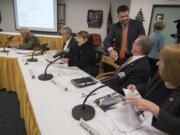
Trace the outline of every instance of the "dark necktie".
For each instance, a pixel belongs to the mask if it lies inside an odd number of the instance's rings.
[[[132,60],[133,56],[130,57],[118,68],[115,72],[119,73],[121,70],[123,68],[128,65],[131,60]]]

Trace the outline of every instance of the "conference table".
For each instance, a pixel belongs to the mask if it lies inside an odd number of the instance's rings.
[[[133,129],[128,129],[128,133],[123,131],[117,127],[116,120],[113,121],[112,117],[110,117],[112,113],[107,113],[103,111],[100,107],[96,105],[94,101],[99,98],[115,92],[110,88],[106,86],[100,89],[87,100],[87,104],[93,106],[95,110],[95,116],[92,120],[86,121],[79,121],[75,120],[72,116],[72,111],[73,107],[82,103],[88,93],[89,93],[96,88],[102,85],[98,80],[96,84],[87,87],[79,88],[75,87],[71,82],[72,78],[73,79],[90,76],[88,74],[76,67],[69,67],[65,64],[61,64],[57,63],[53,64],[48,68],[47,72],[53,75],[52,79],[48,81],[42,81],[38,79],[39,75],[44,73],[45,68],[49,62],[47,60],[54,52],[51,51],[45,55],[39,56],[34,56],[38,58],[38,62],[27,62],[28,56],[26,55],[29,51],[14,49],[9,49],[10,51],[8,54],[4,53],[0,53],[0,89],[5,87],[7,91],[12,91],[17,93],[20,104],[20,108],[21,116],[24,119],[27,132],[28,135],[86,135],[90,134],[99,135],[123,135],[127,134],[132,135],[163,135],[165,134],[147,124],[144,126]],[[123,126],[124,122],[129,120],[121,121],[120,119],[119,124]],[[120,113],[123,119],[127,117]]]
[[[62,36],[50,35],[46,35],[34,34],[38,39],[40,43],[41,44],[45,44],[45,43],[49,44],[49,46],[51,50],[58,50],[56,49],[62,50],[63,48],[63,40]],[[23,40],[22,35],[21,37],[20,33],[8,32],[0,32],[0,47],[2,47],[3,48],[6,44],[8,40],[9,37],[13,36],[12,41],[13,42],[20,44],[22,44]]]

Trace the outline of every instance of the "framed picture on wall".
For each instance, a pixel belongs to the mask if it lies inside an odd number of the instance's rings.
[[[65,14],[66,9],[66,5],[61,3],[58,3],[57,11],[58,11],[57,13],[57,17],[58,29],[65,25],[66,21],[65,23],[65,18],[66,12]]]
[[[156,14],[156,21],[161,20],[163,20],[164,16],[164,14]]]
[[[90,28],[101,28],[101,27],[103,20],[103,11],[101,10],[88,10],[87,21],[89,29]]]
[[[0,12],[0,24],[1,22],[1,10]]]

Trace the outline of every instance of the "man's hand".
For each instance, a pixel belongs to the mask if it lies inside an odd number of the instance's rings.
[[[63,64],[67,64],[69,60],[68,58],[63,58],[59,59],[61,60]]]
[[[9,43],[8,41],[8,45],[7,43],[8,47],[13,48],[18,48],[19,46],[19,44],[17,43],[15,43],[11,41]]]
[[[131,90],[133,92],[135,89],[136,91],[136,86],[133,84],[129,84],[127,87],[127,89]]]
[[[109,53],[110,57],[114,59],[115,60],[117,60],[118,56],[117,50],[116,52],[114,49],[111,49]]]

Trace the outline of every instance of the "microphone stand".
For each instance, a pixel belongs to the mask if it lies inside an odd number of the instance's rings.
[[[47,44],[43,44],[43,45],[38,46],[34,48],[34,50],[32,54],[32,57],[28,59],[27,60],[27,61],[32,62],[37,62],[39,60],[36,58],[34,58],[34,53],[39,50],[42,50],[43,52],[49,49],[45,47],[47,46]]]
[[[27,61],[32,62],[37,62],[38,60],[38,59],[33,57],[35,52],[37,51],[35,48],[32,54],[31,58],[27,59]]]
[[[0,51],[1,52],[5,53],[9,53],[9,50],[4,49],[6,48],[9,41],[12,41],[10,40],[14,37],[10,38],[8,38],[4,46],[2,51]]]
[[[104,84],[100,86],[95,89],[89,93],[85,99],[84,98],[83,104],[78,105],[73,108],[72,111],[72,115],[74,119],[79,120],[81,119],[79,118],[81,118],[86,121],[91,120],[95,115],[95,110],[92,106],[84,104],[86,103],[86,102],[89,97],[90,96],[96,91],[101,88],[105,87],[106,85]]]
[[[47,70],[49,66],[61,58],[63,57],[59,57],[47,65],[45,69],[45,73],[38,76],[38,79],[44,81],[50,80],[54,77],[53,76],[52,74],[47,74]]]

